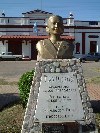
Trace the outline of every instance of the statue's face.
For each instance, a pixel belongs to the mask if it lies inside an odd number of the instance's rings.
[[[54,35],[58,34],[62,34],[64,30],[63,21],[61,20],[62,19],[57,16],[53,16],[52,18],[51,16],[48,22],[49,33],[52,34],[56,34]]]

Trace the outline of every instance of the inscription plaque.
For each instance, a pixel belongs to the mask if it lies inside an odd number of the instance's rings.
[[[62,125],[45,125],[41,128],[43,129],[43,133],[64,133],[64,126]]]
[[[59,123],[69,121],[81,120],[84,118],[84,114],[82,104],[78,87],[77,80],[75,74],[75,72],[71,72],[67,73],[42,73],[40,88],[39,93],[36,110],[35,115],[35,120],[44,123]]]

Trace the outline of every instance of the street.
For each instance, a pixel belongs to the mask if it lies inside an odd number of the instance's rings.
[[[34,67],[35,69],[35,65],[36,61],[34,60],[30,60],[32,61],[1,61],[0,64],[0,79],[4,79],[8,81],[18,81],[22,74],[28,71],[31,71]],[[83,73],[85,78],[99,77],[100,75],[100,62],[85,62],[87,63],[82,63]]]

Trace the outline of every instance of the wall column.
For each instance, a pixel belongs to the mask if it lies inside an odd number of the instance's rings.
[[[96,51],[98,54],[98,43],[96,46]]]
[[[82,35],[82,54],[85,54],[85,32],[83,32]]]

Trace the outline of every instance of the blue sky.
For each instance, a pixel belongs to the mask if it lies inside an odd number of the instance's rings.
[[[22,17],[22,13],[24,12],[31,11],[37,9],[43,10],[49,12],[59,15],[65,18],[68,17],[70,12],[72,12],[74,16],[75,20],[91,20],[100,21],[100,0],[0,0],[0,12],[4,11],[7,17]]]

